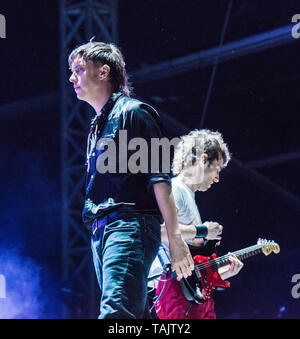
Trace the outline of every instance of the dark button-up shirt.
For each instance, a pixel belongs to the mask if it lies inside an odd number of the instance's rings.
[[[138,100],[130,98],[120,93],[114,93],[102,109],[100,116],[94,118],[92,125],[92,131],[89,136],[87,158],[86,199],[83,211],[83,220],[88,228],[95,218],[104,216],[117,209],[143,214],[161,215],[152,188],[153,184],[160,182],[165,182],[171,185],[169,171],[163,173],[160,169],[151,172],[151,140],[155,138],[159,139],[163,138],[161,121],[156,111],[150,106]],[[148,152],[138,153],[140,147],[128,147],[130,141],[134,138],[143,138],[148,148]],[[142,165],[136,173],[133,169],[135,165]],[[133,167],[129,170],[130,162]],[[124,141],[127,136],[127,145]]]

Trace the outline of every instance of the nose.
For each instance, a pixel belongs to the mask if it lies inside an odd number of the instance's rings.
[[[219,172],[218,172],[215,177],[214,180],[215,183],[218,183],[219,181]]]
[[[69,80],[71,83],[75,83],[77,81],[77,77],[75,76],[74,72],[73,72],[69,79]]]

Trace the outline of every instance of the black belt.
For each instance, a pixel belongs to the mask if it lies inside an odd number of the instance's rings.
[[[92,225],[92,234],[94,235],[98,229],[103,227],[105,226],[112,221],[112,220],[117,218],[120,217],[120,213],[118,212],[113,212],[101,218],[99,218],[95,219]]]
[[[144,216],[149,216],[159,218],[158,216],[133,212],[132,211],[128,212],[114,211],[116,212],[112,212],[104,216],[105,217],[95,219],[92,225],[92,234],[94,235],[98,229],[104,227],[115,220],[120,219],[124,217]],[[162,223],[162,221],[159,222]]]
[[[101,218],[96,218],[92,225],[92,234],[94,235],[98,229],[104,227],[115,220],[120,219],[124,217],[135,216],[143,216],[143,214],[139,213],[131,212],[133,211],[128,212],[120,211],[114,211],[116,212],[112,212]]]

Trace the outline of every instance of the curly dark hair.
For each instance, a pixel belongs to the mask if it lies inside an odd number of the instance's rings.
[[[176,175],[180,173],[186,167],[194,165],[203,153],[207,153],[207,160],[210,165],[214,160],[223,160],[223,167],[226,167],[231,158],[231,156],[227,145],[224,141],[221,132],[213,131],[206,129],[201,130],[192,130],[189,134],[182,136],[180,141],[175,148],[172,169],[173,174]]]

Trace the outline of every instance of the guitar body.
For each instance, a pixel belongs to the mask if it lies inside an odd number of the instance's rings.
[[[218,272],[218,269],[216,265],[211,265],[209,261],[215,260],[217,257],[215,253],[208,257],[198,255],[194,257],[194,262],[197,267],[195,268],[196,272],[195,272],[198,279],[201,285],[202,289],[202,297],[204,302],[209,299],[211,294],[215,288],[227,288],[230,286],[230,282],[223,281]]]
[[[193,301],[199,304],[205,303],[210,297],[210,295],[214,289],[220,290],[229,287],[229,283],[222,280],[219,274],[218,275],[218,270],[213,268],[208,265],[208,261],[217,257],[216,253],[218,246],[218,240],[209,240],[206,245],[198,248],[190,245],[190,251],[193,258],[194,258],[195,270],[191,276],[187,278],[183,278],[180,282],[181,287],[186,299],[192,302]],[[202,270],[197,269],[198,265],[206,262],[205,268]]]

